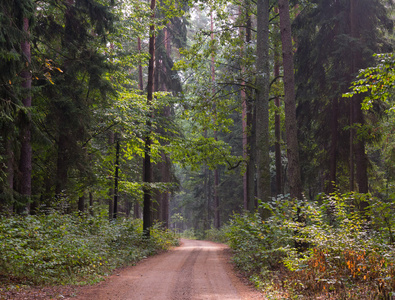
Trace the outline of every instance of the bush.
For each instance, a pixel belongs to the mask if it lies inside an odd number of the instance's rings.
[[[207,240],[219,243],[226,243],[228,242],[228,238],[227,234],[228,228],[227,224],[219,229],[213,228],[210,229],[205,231],[206,239]]]
[[[16,216],[3,218],[0,222],[0,275],[34,284],[49,283],[69,283],[84,278],[94,278],[126,263],[132,263],[178,242],[169,232],[154,227],[152,239],[147,240],[143,238],[141,220],[118,220],[110,223],[105,217],[94,217],[83,215],[64,215],[53,213],[48,215],[30,216]]]
[[[229,228],[227,234],[230,246],[235,252],[234,260],[235,264],[245,272],[249,274],[263,274],[268,270],[275,269],[282,260],[285,254],[290,250],[293,243],[292,231],[287,228],[284,224],[284,220],[294,217],[293,209],[294,203],[279,198],[272,201],[274,203],[265,204],[265,208],[271,210],[272,216],[268,219],[264,221],[258,212],[253,214],[249,213],[235,215],[230,222]]]
[[[280,298],[295,298],[302,297],[326,299],[352,299],[356,298],[371,299],[388,298],[395,295],[395,255],[393,242],[394,208],[393,203],[387,203],[356,193],[342,195],[338,193],[323,197],[321,203],[305,201],[291,201],[285,198],[276,199],[272,202],[261,206],[271,211],[271,217],[263,221],[259,213],[251,214],[235,215],[230,224],[228,232],[229,243],[234,252],[234,261],[238,267],[248,275],[255,285],[274,295],[282,291]],[[360,212],[358,203],[362,200],[372,204],[366,211]],[[295,242],[306,247],[296,249]],[[303,222],[296,222],[298,213]]]
[[[299,234],[298,238],[311,245],[302,256],[296,253],[290,254],[284,259],[284,263],[292,273],[289,274],[296,292],[307,291],[311,294],[321,293],[328,294],[334,293],[339,297],[358,297],[368,298],[389,297],[395,289],[395,250],[381,221],[383,214],[377,214],[381,209],[380,201],[355,193],[342,195],[335,193],[324,197],[324,202],[321,206],[313,202],[309,203],[304,207],[303,211],[306,216],[306,226],[288,223],[290,227],[298,227]],[[361,212],[357,209],[357,205],[362,196],[373,205],[365,212]]]

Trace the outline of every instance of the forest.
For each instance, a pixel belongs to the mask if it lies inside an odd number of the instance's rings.
[[[89,282],[115,268],[177,244],[177,236],[225,242],[233,249],[233,263],[260,290],[274,299],[391,299],[395,294],[395,145],[393,92],[395,87],[394,16],[392,0],[148,0],[5,0],[0,4],[0,283],[61,284],[85,280]]]

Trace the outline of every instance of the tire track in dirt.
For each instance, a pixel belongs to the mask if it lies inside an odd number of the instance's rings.
[[[135,266],[126,268],[111,276],[105,281],[94,286],[84,287],[78,291],[77,300],[178,300],[199,300],[203,299],[214,300],[264,299],[261,294],[242,283],[234,273],[230,265],[227,261],[228,257],[225,253],[227,249],[226,245],[204,241],[188,240],[182,240],[182,245],[167,252],[144,260]]]

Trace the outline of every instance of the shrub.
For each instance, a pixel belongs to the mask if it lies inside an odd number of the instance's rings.
[[[249,274],[263,274],[268,270],[276,268],[283,258],[293,245],[292,232],[284,224],[284,220],[294,217],[293,207],[295,204],[288,201],[283,201],[283,198],[274,199],[272,203],[261,205],[272,212],[272,216],[266,220],[262,219],[261,215],[257,212],[253,214],[249,213],[234,215],[230,223],[227,234],[230,246],[235,252],[234,260],[235,264],[245,272]]]
[[[393,242],[394,214],[394,206],[392,202],[384,202],[357,193],[343,194],[335,193],[321,198],[321,203],[310,201],[292,201],[286,198],[274,199],[271,203],[261,204],[261,208],[265,208],[271,211],[271,217],[266,220],[262,219],[259,213],[238,215],[233,217],[228,230],[229,243],[234,252],[234,261],[238,267],[248,275],[255,285],[265,290],[267,294],[275,295],[282,291],[280,298],[295,298],[302,297],[326,299],[352,299],[356,298],[371,299],[388,298],[395,295],[395,255]],[[361,199],[371,204],[367,211],[360,212],[358,203]],[[297,213],[302,217],[304,223],[296,222]],[[306,247],[296,249],[295,242]]]
[[[379,203],[376,199],[365,199],[373,204],[367,212],[360,212],[356,207],[359,198],[367,196],[354,193],[342,195],[335,193],[325,197],[322,205],[312,202],[308,203],[303,210],[306,217],[306,223],[303,227],[290,221],[287,225],[292,228],[298,227],[299,234],[298,238],[306,242],[310,245],[304,255],[290,254],[284,259],[284,263],[292,273],[289,274],[295,290],[299,292],[320,293],[336,293],[338,297],[347,295],[362,296],[370,298],[389,297],[395,289],[395,258],[393,245],[389,244],[389,239],[384,243],[383,227],[377,226],[382,222],[376,212],[381,210]],[[365,292],[360,289],[369,287]],[[371,221],[367,220],[368,216]]]
[[[206,230],[206,240],[207,240],[219,243],[227,243],[228,241],[227,230],[228,232],[228,226],[226,225],[219,229],[215,228],[212,228],[208,230]]]
[[[126,263],[132,263],[176,243],[177,239],[168,232],[157,227],[153,228],[153,237],[148,241],[143,238],[141,220],[118,220],[110,223],[104,216],[94,217],[83,215],[62,215],[55,212],[48,215],[28,216],[14,216],[1,219],[0,226],[0,275],[35,284],[46,283],[65,283],[74,282],[82,278],[94,278]]]

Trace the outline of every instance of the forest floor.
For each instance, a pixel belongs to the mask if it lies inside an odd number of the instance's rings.
[[[0,299],[62,299],[85,300],[128,300],[159,299],[163,300],[192,299],[216,299],[221,300],[252,299],[264,299],[263,295],[257,291],[244,279],[237,275],[230,262],[231,253],[226,245],[206,241],[188,240],[181,240],[181,246],[155,256],[145,259],[134,266],[127,267],[117,270],[104,281],[94,285],[77,287],[73,286],[19,289],[7,294],[0,293]]]

